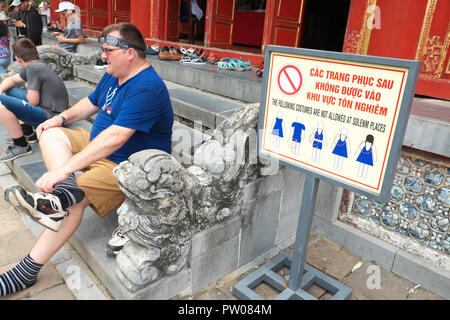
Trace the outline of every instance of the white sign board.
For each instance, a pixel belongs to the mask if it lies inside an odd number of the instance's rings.
[[[364,56],[322,51],[282,47],[268,47],[265,60],[264,74],[259,127],[260,131],[259,148],[260,156],[276,159],[287,165],[380,200],[386,199],[391,186],[409,114],[418,74],[420,62],[414,61]]]

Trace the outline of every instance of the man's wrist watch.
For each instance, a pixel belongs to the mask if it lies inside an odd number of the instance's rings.
[[[66,122],[66,118],[62,115],[60,115],[58,116],[62,119],[63,123],[62,121],[62,126],[64,126]]]

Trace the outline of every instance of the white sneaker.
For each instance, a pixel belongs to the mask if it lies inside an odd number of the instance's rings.
[[[52,194],[48,193],[35,193],[33,194],[26,191],[23,187],[16,185],[5,190],[4,197],[12,206],[22,213],[26,214],[42,225],[56,232],[58,231],[64,218],[68,214],[62,208],[59,198]]]

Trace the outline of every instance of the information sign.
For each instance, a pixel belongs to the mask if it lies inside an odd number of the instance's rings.
[[[408,119],[421,62],[405,60],[285,47],[269,46],[266,53],[259,123],[260,134],[258,147],[260,156],[279,161],[283,164],[308,173],[320,178],[366,195],[376,200],[385,201],[391,188],[396,166]]]

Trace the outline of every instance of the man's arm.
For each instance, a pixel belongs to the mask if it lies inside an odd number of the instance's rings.
[[[78,35],[77,38],[66,38],[62,35],[58,36],[56,36],[56,38],[59,43],[65,43],[80,44],[84,43],[84,37],[81,33],[81,35]]]
[[[2,82],[1,81],[0,88],[0,94],[4,94],[6,91],[15,86],[18,84],[25,82],[17,73],[16,75],[9,77]]]
[[[91,116],[98,112],[98,108],[92,104],[88,97],[85,97],[74,105],[70,109],[66,110],[59,115],[49,119],[41,124],[36,128],[36,132],[38,140],[43,131],[53,127],[59,127],[63,125],[62,115],[66,120],[66,124],[82,120],[86,120]]]
[[[80,152],[76,154],[71,158],[62,166],[57,169],[45,173],[36,183],[36,185],[41,192],[53,192],[55,188],[55,185],[67,178],[71,174],[83,169],[87,167],[93,163],[110,155],[121,147],[132,136],[135,131],[134,129],[113,125],[103,131]]]
[[[29,103],[35,106],[36,106],[39,104],[40,98],[40,92],[37,90],[27,90],[27,96],[26,96]]]

